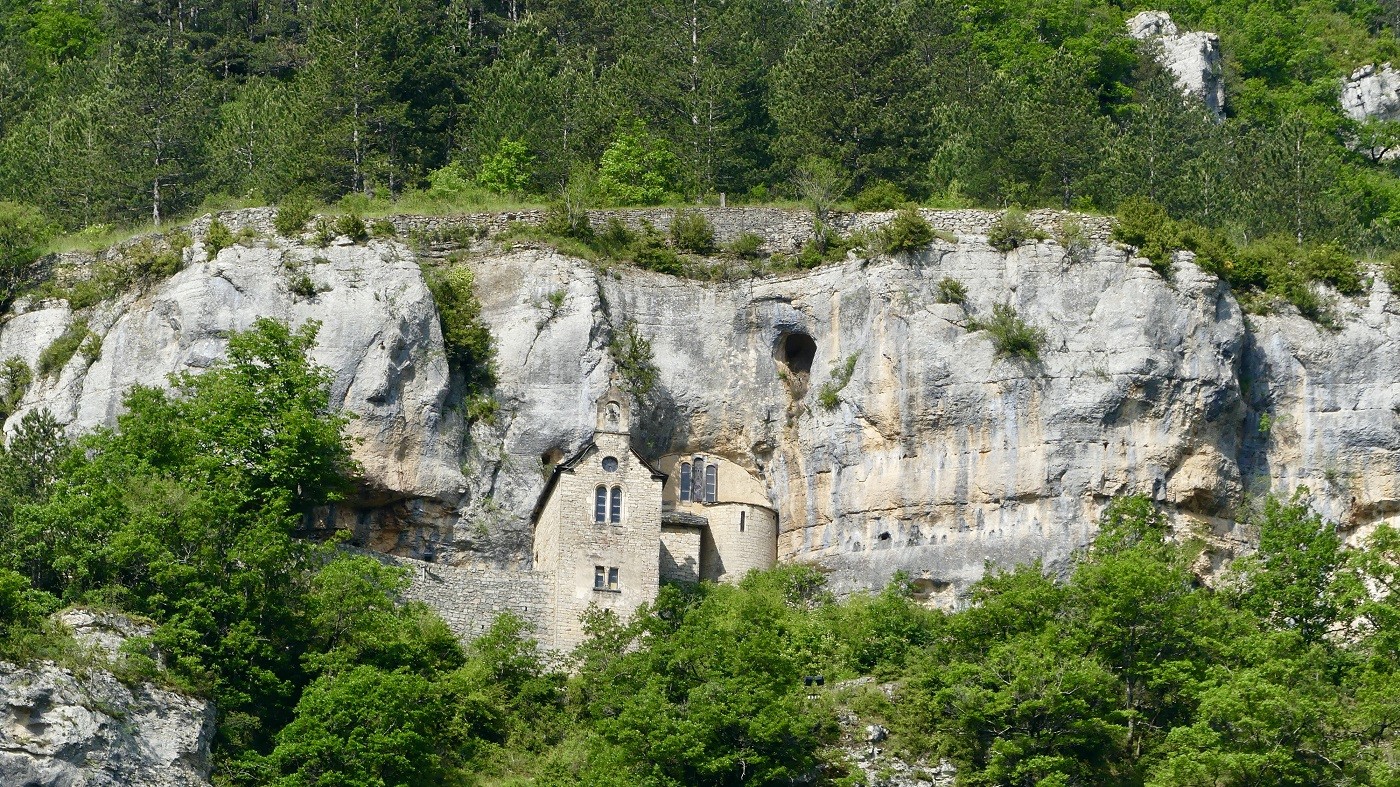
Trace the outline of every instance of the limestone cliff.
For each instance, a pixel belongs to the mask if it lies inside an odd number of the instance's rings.
[[[59,618],[74,632],[77,641],[102,654],[83,670],[74,670],[48,661],[22,666],[0,661],[0,784],[33,787],[208,787],[215,712],[210,704],[148,683],[125,684],[100,666],[102,657],[117,658],[116,650],[129,636],[150,634],[150,630],[118,616],[71,610]]]
[[[459,565],[529,567],[529,512],[544,483],[541,460],[573,452],[592,432],[594,401],[614,377],[607,341],[629,320],[652,344],[659,382],[638,418],[649,456],[700,449],[727,457],[759,475],[781,519],[780,559],[814,561],[828,568],[838,590],[881,585],[896,569],[908,570],[931,600],[948,600],[992,562],[1041,560],[1058,567],[1090,538],[1100,508],[1115,494],[1146,492],[1226,552],[1248,537],[1231,519],[1244,491],[1312,489],[1325,512],[1361,529],[1395,515],[1400,499],[1396,408],[1400,406],[1400,306],[1380,281],[1365,299],[1338,301],[1341,330],[1324,330],[1295,316],[1245,317],[1226,286],[1181,255],[1170,283],[1122,248],[1106,242],[1106,224],[1085,220],[1096,245],[1075,255],[1047,240],[1002,255],[985,243],[992,213],[927,212],[931,222],[959,236],[916,254],[847,260],[808,272],[706,283],[573,259],[546,247],[475,240],[466,254],[498,352],[497,416],[465,428],[430,298],[412,250],[395,241],[314,249],[286,238],[251,241],[208,259],[197,242],[185,269],[167,281],[95,308],[86,318],[102,344],[95,362],[77,354],[53,379],[36,381],[8,426],[27,410],[45,406],[78,428],[110,422],[131,383],[158,383],[172,370],[205,367],[221,355],[223,333],[263,315],[322,322],[317,358],[335,371],[335,401],[357,416],[350,426],[366,479],[360,500],[325,515],[381,551]],[[23,303],[0,327],[0,358],[18,355],[30,363],[75,318],[61,301]],[[986,331],[972,329],[999,303],[1008,303],[1048,336],[1038,363],[997,357]],[[722,239],[753,230],[785,249],[802,231],[802,213],[728,211],[711,213]],[[939,303],[938,283],[948,277],[964,283],[967,304]],[[269,229],[266,214],[245,211],[223,221]],[[288,272],[308,274],[317,293],[297,295]],[[844,227],[876,225],[889,215],[842,217]],[[817,402],[823,385],[838,392],[830,410]],[[1059,217],[1046,212],[1034,218],[1051,230]],[[405,231],[430,220],[400,220]]]

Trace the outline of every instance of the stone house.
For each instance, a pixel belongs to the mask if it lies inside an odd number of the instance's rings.
[[[614,385],[599,399],[594,437],[574,455],[556,464],[532,513],[534,576],[549,576],[542,605],[545,619],[537,621],[541,643],[556,650],[569,650],[585,638],[581,618],[591,606],[613,611],[624,620],[643,604],[655,600],[661,580],[680,582],[736,580],[752,569],[767,569],[776,563],[778,518],[768,502],[762,483],[741,466],[717,456],[701,453],[665,456],[653,466],[633,449],[630,435],[631,409],[629,396]]]

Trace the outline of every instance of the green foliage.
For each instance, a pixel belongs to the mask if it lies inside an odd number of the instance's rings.
[[[233,245],[235,241],[233,234],[218,218],[213,218],[206,232],[205,243],[207,250],[207,257],[211,260],[215,258],[220,251]]]
[[[22,358],[16,356],[6,359],[0,366],[0,424],[7,420],[27,392],[33,379],[32,371]]]
[[[840,363],[833,367],[829,380],[822,385],[818,393],[818,401],[824,410],[832,410],[839,404],[840,400],[839,394],[848,384],[854,373],[855,365],[859,357],[858,351],[848,356]]]
[[[833,206],[849,189],[851,185],[850,177],[836,162],[820,157],[809,157],[804,159],[796,171],[793,184],[801,197],[811,210],[819,227],[824,224]]]
[[[304,271],[294,271],[289,274],[287,282],[288,291],[300,299],[313,299],[318,295],[319,291],[313,279]]]
[[[726,251],[742,259],[755,260],[761,256],[761,250],[765,241],[762,236],[749,232],[745,232],[726,245]]]
[[[377,239],[389,240],[397,237],[398,231],[394,223],[387,219],[380,219],[373,222],[370,228],[370,232],[371,236]]]
[[[882,228],[881,237],[881,245],[886,252],[894,254],[924,250],[934,239],[933,228],[914,207],[905,207],[897,212],[889,224]]]
[[[334,226],[335,233],[345,237],[357,244],[361,244],[367,241],[370,237],[368,228],[361,217],[353,213],[342,214],[336,218]]]
[[[998,358],[1019,358],[1032,362],[1037,362],[1046,340],[1045,330],[1028,323],[1022,319],[1014,307],[1008,303],[994,304],[990,319],[973,321],[969,326],[969,330],[980,330],[988,332]]]
[[[988,231],[988,242],[995,249],[1004,253],[1009,252],[1030,241],[1041,239],[1041,235],[1031,223],[1023,210],[1013,206],[1005,211],[991,226]]]
[[[670,231],[672,245],[677,249],[699,254],[709,253],[715,249],[715,236],[714,229],[704,214],[698,211],[687,210],[676,212],[671,222]]]
[[[650,341],[641,335],[635,322],[626,321],[620,330],[615,330],[608,344],[608,350],[624,382],[624,388],[638,401],[643,401],[654,388],[658,379],[658,371],[654,363],[654,357]]]
[[[1136,247],[1150,262],[1154,269],[1165,278],[1171,278],[1171,252],[1181,246],[1177,225],[1171,220],[1164,208],[1147,198],[1135,196],[1124,201],[1118,208],[1118,219],[1113,231],[1114,240]]]
[[[482,160],[476,181],[484,188],[497,194],[522,194],[527,191],[532,178],[535,159],[524,142],[519,140],[502,139],[494,152]]]
[[[481,304],[474,292],[474,278],[469,268],[459,265],[453,265],[442,271],[430,271],[427,280],[437,306],[445,350],[454,370],[463,376],[468,399],[483,396],[495,383],[494,360],[495,351],[490,330],[481,319]]]
[[[60,373],[79,350],[95,336],[88,328],[87,320],[79,319],[68,325],[62,334],[40,353],[37,364],[37,372],[41,378],[50,378]]]
[[[310,199],[303,196],[291,195],[280,201],[274,220],[274,225],[278,233],[292,237],[299,236],[304,229],[306,224],[314,215],[315,203]]]
[[[32,265],[37,259],[44,244],[53,235],[53,228],[38,210],[22,205],[0,201],[0,310],[6,308],[21,286],[30,278]]]
[[[649,205],[658,204],[670,198],[676,192],[676,174],[679,163],[666,142],[650,133],[641,120],[620,126],[612,142],[604,152],[598,163],[597,180],[598,196],[609,205]]]
[[[854,199],[852,206],[856,211],[884,211],[893,210],[906,203],[908,199],[904,192],[895,184],[885,180],[877,180],[861,190]]]
[[[965,304],[967,300],[967,289],[959,280],[945,277],[937,284],[937,299],[939,303]]]

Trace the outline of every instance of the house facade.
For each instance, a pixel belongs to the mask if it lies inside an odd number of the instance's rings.
[[[571,649],[585,639],[582,618],[591,607],[610,610],[624,619],[655,598],[661,582],[733,581],[753,569],[767,569],[776,563],[778,524],[776,512],[769,506],[762,483],[741,466],[709,453],[667,455],[653,465],[634,450],[631,440],[631,402],[626,393],[614,385],[598,401],[594,438],[572,456],[555,465],[532,514],[534,576],[550,578],[544,608],[548,612],[538,632],[543,645],[562,652]]]

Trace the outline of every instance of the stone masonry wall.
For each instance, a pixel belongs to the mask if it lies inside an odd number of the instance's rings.
[[[543,646],[549,647],[554,639],[555,618],[550,600],[553,596],[553,576],[547,573],[458,567],[387,555],[369,550],[354,550],[390,565],[406,568],[410,571],[411,584],[405,594],[407,599],[425,603],[441,616],[456,635],[464,641],[469,641],[481,635],[501,613],[511,612],[533,626],[535,636]]]

